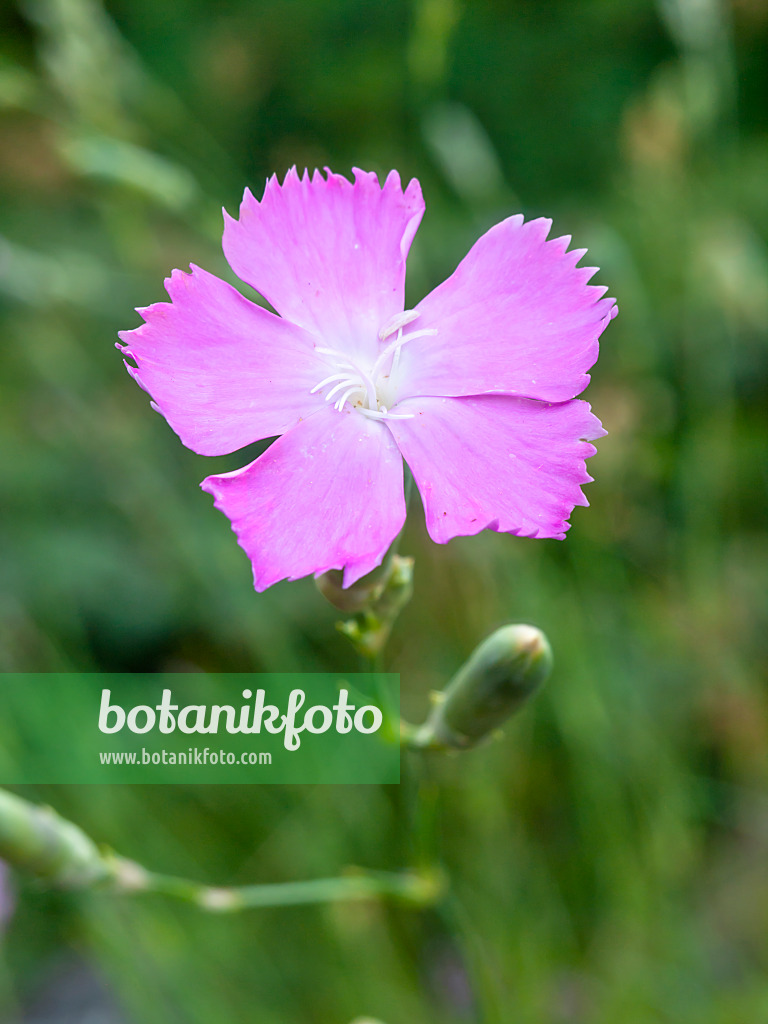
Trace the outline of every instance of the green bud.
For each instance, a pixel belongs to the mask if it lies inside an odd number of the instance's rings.
[[[342,611],[353,614],[372,609],[376,606],[386,591],[390,591],[402,576],[404,562],[409,563],[412,569],[412,561],[397,556],[395,542],[381,564],[349,587],[343,588],[344,571],[340,570],[329,570],[316,578],[315,583],[318,590],[333,606]]]
[[[375,659],[384,648],[396,619],[411,598],[413,590],[413,558],[393,554],[387,561],[384,575],[378,578],[375,588],[369,592],[367,603],[359,609],[353,619],[337,623],[338,630],[346,636],[361,655],[368,659]],[[329,595],[323,591],[330,601]]]
[[[552,655],[548,641],[542,632],[530,625],[508,625],[498,629],[480,644],[442,692],[434,695],[433,708],[425,724],[419,728],[406,730],[405,743],[418,748],[438,750],[471,748],[502,726],[543,683],[551,671]]]
[[[347,613],[357,613],[370,606],[381,593],[386,583],[377,570],[347,588],[342,587],[343,571],[339,570],[330,570],[317,578],[315,582],[318,590],[335,608]]]
[[[51,808],[33,804],[5,791],[0,789],[0,856],[9,863],[53,884],[68,887],[86,886],[111,877],[110,864],[92,840],[78,827],[62,818]]]

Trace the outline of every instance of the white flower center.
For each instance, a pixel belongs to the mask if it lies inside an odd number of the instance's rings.
[[[436,328],[428,328],[403,334],[403,328],[420,316],[417,311],[407,310],[393,316],[379,331],[379,340],[384,346],[369,368],[351,359],[347,353],[332,348],[317,348],[316,353],[331,357],[335,365],[335,372],[322,380],[310,391],[314,394],[328,389],[323,398],[341,412],[347,403],[367,417],[379,419],[399,419],[412,418],[413,414],[388,411],[396,400],[396,377],[402,346],[417,338],[437,334]]]

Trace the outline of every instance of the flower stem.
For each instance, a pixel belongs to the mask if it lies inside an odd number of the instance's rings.
[[[396,873],[380,872],[351,868],[341,876],[283,883],[230,887],[213,887],[182,878],[149,872],[132,862],[116,857],[111,889],[117,892],[138,892],[157,893],[193,904],[212,912],[233,912],[250,909],[316,904],[321,903],[389,899],[419,908],[435,904],[443,893],[439,878],[412,871]]]
[[[370,670],[376,671],[384,648],[396,619],[412,596],[413,559],[394,554],[387,557],[385,575],[367,598],[367,602],[353,618],[337,623],[337,629],[347,637],[360,655],[366,660]],[[366,578],[355,586],[363,583]]]
[[[21,1009],[8,966],[6,954],[6,943],[4,937],[0,941],[0,1018],[8,1024],[20,1024],[22,1020]]]
[[[451,888],[446,884],[444,896],[434,907],[437,919],[459,955],[475,1005],[478,1024],[504,1024],[502,1005],[498,991],[498,982],[482,938],[473,925],[469,916]],[[429,761],[420,756],[411,756],[409,760],[416,784],[414,821],[413,821],[416,862],[427,875],[447,875],[443,869],[440,842],[442,832],[440,816],[441,791],[433,775],[433,767]]]
[[[499,988],[499,983],[493,964],[489,960],[488,952],[482,937],[473,924],[467,912],[455,895],[449,894],[448,898],[440,903],[437,909],[447,928],[453,936],[462,955],[477,1005],[478,1020],[484,1024],[505,1024],[508,1020]]]
[[[343,901],[390,899],[418,908],[430,906],[442,899],[443,887],[439,876],[425,871],[381,872],[351,867],[338,877],[272,884],[225,887],[208,886],[193,880],[155,873],[137,863],[100,848],[77,826],[61,817],[49,808],[41,807],[0,789],[0,858],[54,886],[76,889],[98,889],[118,894],[155,893],[187,902],[212,912],[231,912],[250,909]]]

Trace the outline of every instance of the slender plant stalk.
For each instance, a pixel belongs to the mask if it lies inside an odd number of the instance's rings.
[[[150,872],[133,862],[116,858],[112,886],[115,891],[156,893],[190,903],[212,912],[233,912],[252,909],[338,902],[389,899],[415,907],[428,907],[442,897],[439,880],[424,874],[408,871],[398,873],[376,872],[352,867],[342,876],[291,882],[231,887],[212,887],[184,878]]]
[[[21,1010],[8,966],[6,955],[6,945],[4,940],[0,940],[0,1018],[7,1024],[16,1024],[21,1021]]]
[[[440,818],[440,790],[432,775],[432,766],[428,758],[417,756],[408,758],[416,775],[415,810],[413,821],[416,863],[427,875],[446,879],[444,897],[433,905],[439,920],[460,954],[473,996],[479,1024],[506,1024],[497,984],[482,938],[472,924],[469,916],[449,887],[448,874],[443,864],[440,848],[441,825]]]
[[[352,868],[337,877],[282,883],[233,887],[213,887],[193,880],[155,873],[137,863],[100,848],[77,826],[61,817],[50,808],[39,806],[0,789],[0,858],[51,885],[73,889],[98,889],[120,894],[156,893],[194,904],[207,911],[228,912],[259,908],[344,901],[390,899],[416,907],[431,906],[442,897],[440,879],[425,872],[407,871],[391,873]]]

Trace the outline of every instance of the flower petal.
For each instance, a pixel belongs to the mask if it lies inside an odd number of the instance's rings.
[[[347,587],[379,565],[405,520],[402,459],[386,426],[351,410],[339,412],[327,405],[274,442],[256,461],[238,471],[206,478],[200,486],[215,497],[215,504],[230,520],[239,542],[252,561],[255,587],[259,592],[285,578],[293,579],[334,569],[345,569],[344,583]]]
[[[392,171],[381,188],[376,175],[355,169],[355,185],[342,176],[328,171],[327,181],[318,170],[300,179],[295,168],[288,172],[281,186],[276,176],[269,179],[261,202],[246,190],[237,221],[225,213],[224,252],[236,274],[264,296],[281,315],[317,334],[331,346],[351,354],[374,356],[378,346],[377,335],[381,326],[404,307],[405,259],[424,210],[420,185],[414,178],[403,193],[398,172]]]
[[[176,270],[165,283],[172,302],[159,302],[140,310],[146,322],[141,327],[119,334],[124,344],[118,348],[137,365],[125,364],[131,374],[154,399],[154,403],[186,446],[203,455],[227,454],[257,440],[280,434],[324,403],[320,395],[309,392],[327,372],[327,362],[314,353],[314,340],[308,333],[251,302],[229,284],[193,265],[191,275]]]
[[[402,394],[456,396],[500,392],[552,402],[566,401],[581,393],[589,381],[587,371],[597,359],[599,335],[617,311],[613,299],[600,299],[606,289],[587,285],[596,268],[575,268],[585,250],[566,252],[568,237],[545,241],[552,221],[541,219],[525,223],[521,214],[497,224],[478,240],[451,277],[436,288],[419,305],[418,329],[437,328],[437,333],[403,346],[401,364]]]
[[[583,462],[596,451],[587,441],[606,433],[586,402],[578,400],[554,405],[507,396],[482,396],[468,398],[415,398],[399,404],[398,412],[414,413],[413,418],[387,421],[418,486],[424,504],[428,531],[434,542],[443,543],[458,535],[473,535],[486,528],[525,536],[563,539],[574,505],[587,503],[579,486],[591,480]]]

